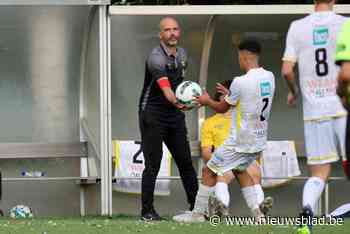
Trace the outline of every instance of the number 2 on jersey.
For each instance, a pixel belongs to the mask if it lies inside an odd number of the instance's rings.
[[[263,98],[262,100],[264,104],[263,108],[262,109],[260,117],[260,121],[262,121],[262,122],[266,120],[266,118],[264,116],[264,112],[268,106],[269,102],[269,98]]]
[[[315,51],[316,69],[316,74],[319,76],[324,76],[328,75],[328,71],[327,54],[327,50],[324,48],[320,48]]]

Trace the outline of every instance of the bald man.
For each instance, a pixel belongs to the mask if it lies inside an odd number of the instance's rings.
[[[178,102],[174,93],[177,87],[185,78],[187,63],[187,56],[185,50],[178,46],[181,33],[178,22],[173,17],[165,17],[160,22],[159,26],[160,30],[159,34],[160,44],[153,49],[146,62],[146,69],[143,89],[139,103],[139,122],[142,142],[142,146],[145,162],[145,168],[142,175],[142,204],[141,219],[147,221],[162,220],[155,210],[153,205],[155,184],[160,167],[162,156],[162,143],[165,143],[176,163],[186,192],[188,202],[191,210],[193,209],[198,188],[197,176],[192,163],[189,142],[187,138],[187,131],[185,121],[185,114],[182,112],[187,109]]]

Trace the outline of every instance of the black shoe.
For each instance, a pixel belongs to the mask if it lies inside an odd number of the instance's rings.
[[[262,213],[263,213],[266,217],[271,210],[273,205],[273,203],[274,201],[272,197],[268,196],[266,197],[265,197],[263,201],[259,206],[260,209]]]
[[[308,225],[307,226],[311,234],[312,230],[312,224],[313,212],[310,206],[306,206],[306,208],[305,206],[299,216],[301,219],[301,220],[303,219],[307,219],[311,222],[306,224]],[[302,227],[302,225],[299,226]]]
[[[151,210],[150,212],[147,212],[141,215],[141,220],[144,221],[159,221],[163,220],[155,210]]]
[[[300,217],[309,218],[309,216],[312,220],[313,216],[313,212],[310,206],[305,206],[307,207],[303,207],[303,209],[301,213],[300,212]]]

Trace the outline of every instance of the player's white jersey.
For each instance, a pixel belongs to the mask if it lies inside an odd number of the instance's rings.
[[[303,102],[304,120],[315,120],[332,117],[346,115],[346,112],[336,94],[338,67],[335,64],[336,37],[342,25],[347,18],[336,14],[330,10],[325,12],[315,12],[301,19],[292,22],[288,32],[285,51],[283,61],[289,61],[298,62],[300,86],[303,98]]]
[[[249,153],[253,153],[262,151],[266,148],[268,124],[269,117],[275,89],[275,79],[273,73],[262,68],[250,69],[245,75],[243,75],[234,79],[230,87],[230,95],[225,98],[226,102],[236,106],[235,111],[232,112],[232,121],[231,134],[227,140],[232,141],[236,152]]]

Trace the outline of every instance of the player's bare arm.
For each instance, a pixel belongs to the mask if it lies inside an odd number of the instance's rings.
[[[200,105],[207,106],[211,107],[213,110],[219,113],[224,113],[228,111],[230,107],[230,105],[224,100],[223,100],[219,102],[213,100],[205,90],[202,95],[196,98],[196,100]]]
[[[205,147],[201,147],[201,156],[205,163],[207,163],[210,159],[212,155],[212,147],[210,146],[203,146]]]
[[[282,74],[287,83],[289,91],[287,98],[287,104],[290,106],[295,106],[298,93],[298,90],[295,79],[295,71],[294,73],[295,62],[288,61],[284,61],[282,67]]]

